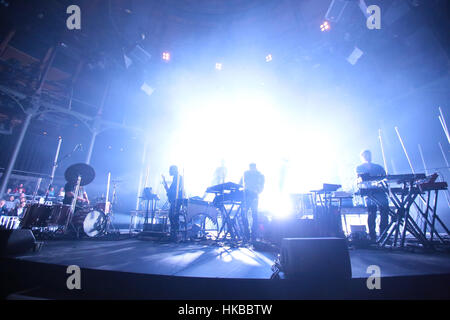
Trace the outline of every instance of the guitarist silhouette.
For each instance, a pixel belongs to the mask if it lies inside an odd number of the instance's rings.
[[[167,194],[168,200],[170,204],[169,217],[171,227],[170,230],[170,239],[173,241],[177,241],[178,236],[179,224],[179,220],[180,210],[182,202],[183,196],[183,178],[179,174],[177,166],[173,165],[169,168],[169,173],[173,178],[170,187],[168,185],[164,176],[162,174],[163,184]]]

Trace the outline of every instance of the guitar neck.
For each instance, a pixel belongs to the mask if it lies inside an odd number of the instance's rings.
[[[163,183],[164,189],[165,187],[166,192],[168,192],[169,188],[165,179],[164,175],[162,175]]]

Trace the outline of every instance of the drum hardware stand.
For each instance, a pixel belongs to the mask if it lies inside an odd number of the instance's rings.
[[[36,197],[38,193],[40,186],[42,182],[42,178],[40,178],[42,177],[38,178],[38,180],[36,184],[35,189],[32,196],[32,202],[34,203],[36,199]],[[49,187],[48,191],[50,189]],[[46,197],[47,199],[47,194]]]
[[[58,162],[62,140],[62,139],[60,136],[58,139],[58,144],[57,149],[54,160],[50,177],[50,181],[46,191],[45,198],[45,202],[49,201],[48,200],[49,193],[51,188],[52,187],[56,169],[59,163]],[[33,195],[33,199],[34,201],[34,197]],[[40,181],[39,184],[40,186]]]
[[[69,224],[70,224],[73,229],[75,229],[72,223],[72,219],[75,211],[76,203],[78,199],[78,195],[80,187],[81,181],[81,176],[78,176],[74,192],[74,197],[72,200],[69,216],[69,217],[66,222],[64,229],[64,234],[66,234],[68,230]],[[78,230],[77,232],[77,238],[78,236]]]
[[[57,166],[58,167],[64,161],[72,156],[76,151],[81,150],[82,150],[82,146],[81,144],[77,144],[73,150],[69,153],[64,156],[63,158],[58,161],[59,157],[62,140],[62,139],[63,138],[59,137],[57,150],[55,156],[55,157],[52,168],[52,172],[50,176],[50,181],[46,191],[45,199],[45,203],[48,200],[49,192],[52,186],[53,186],[53,182]]]
[[[114,231],[117,230],[114,225],[113,222],[114,216],[114,212],[113,208],[116,202],[116,193],[117,181],[113,181],[113,190],[112,197],[107,215],[105,212],[106,217],[106,223],[105,234],[110,234],[111,232],[111,226]],[[108,205],[109,191],[109,187],[110,175],[109,173],[108,180],[108,187],[106,200],[105,205],[105,210],[106,212],[106,206]]]

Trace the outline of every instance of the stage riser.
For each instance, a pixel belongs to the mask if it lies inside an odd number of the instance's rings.
[[[367,290],[366,278],[352,279],[344,284],[322,283],[316,281],[233,279],[203,278],[163,276],[87,269],[81,269],[81,290],[70,290],[66,288],[67,272],[67,266],[53,265],[8,259],[3,259],[0,264],[3,296],[29,289],[40,287],[32,291],[28,291],[27,295],[41,298],[54,299],[204,299],[208,300],[215,299],[449,299],[448,283],[450,283],[450,274],[440,275],[414,276],[382,278],[382,290]]]

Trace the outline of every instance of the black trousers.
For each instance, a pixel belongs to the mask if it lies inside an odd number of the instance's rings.
[[[366,199],[366,201],[368,212],[368,225],[370,238],[376,240],[376,223],[377,211],[381,212],[380,213],[380,223],[379,227],[380,231],[380,236],[388,226],[389,222],[389,203],[387,198],[379,195],[376,202],[370,199]]]
[[[171,202],[170,203],[169,215],[170,225],[170,233],[173,238],[177,235],[179,228],[179,220],[181,205],[181,200],[175,200]]]
[[[258,235],[258,229],[259,225],[258,218],[258,195],[251,193],[245,193],[245,199],[243,207],[243,221],[245,230],[244,231],[247,239],[255,240]],[[252,213],[252,223],[251,230],[250,232],[247,214],[250,209]]]

